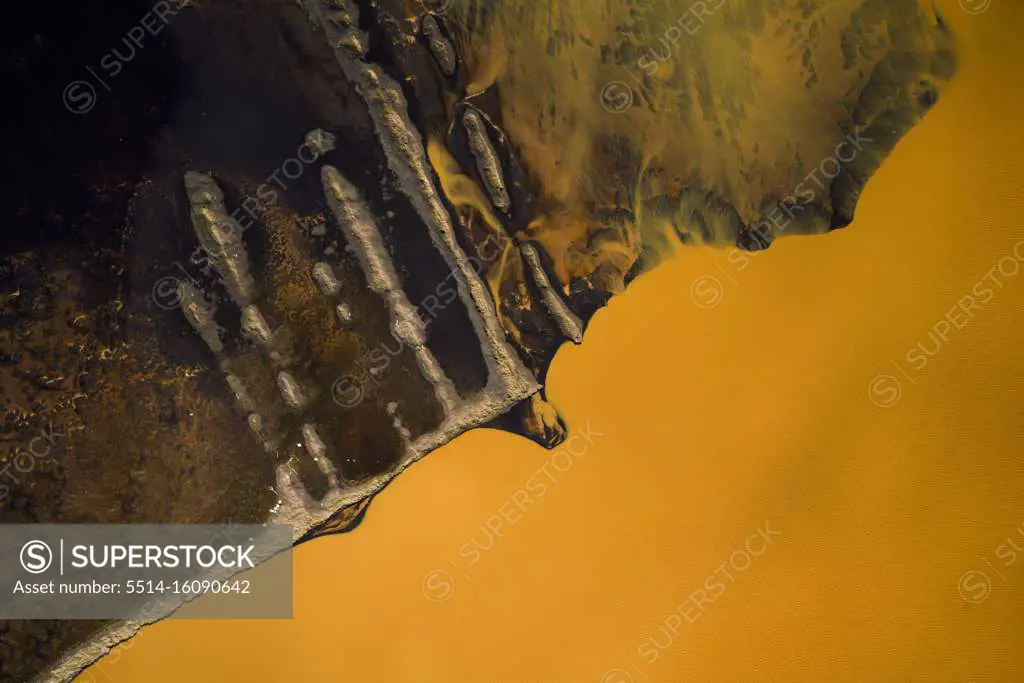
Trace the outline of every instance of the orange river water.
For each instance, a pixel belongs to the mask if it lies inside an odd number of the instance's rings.
[[[961,42],[961,71],[931,114],[905,138],[866,188],[853,226],[823,237],[782,239],[767,252],[743,258],[713,249],[688,249],[638,281],[594,318],[581,347],[563,347],[550,373],[550,396],[576,433],[575,456],[549,453],[521,438],[484,429],[466,434],[411,468],[377,498],[357,531],[305,544],[295,551],[294,619],[286,621],[166,621],[150,627],[78,678],[85,683],[380,681],[385,682],[554,682],[1024,680],[1024,306],[1024,47],[1024,2],[996,0],[980,15],[945,0],[938,3]],[[508,504],[533,476],[532,505]],[[967,312],[952,310],[972,291],[978,304]]]

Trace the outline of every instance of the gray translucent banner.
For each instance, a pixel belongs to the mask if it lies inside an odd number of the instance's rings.
[[[48,525],[0,525],[0,619],[129,619],[150,620],[172,616],[187,618],[287,619],[292,617],[292,527],[284,525]],[[171,612],[186,602],[190,604],[171,616]]]

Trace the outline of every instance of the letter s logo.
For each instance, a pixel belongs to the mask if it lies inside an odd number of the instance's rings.
[[[32,574],[40,574],[46,571],[52,563],[52,551],[46,543],[37,540],[33,540],[26,543],[22,548],[20,555],[20,560],[22,565],[25,570]]]

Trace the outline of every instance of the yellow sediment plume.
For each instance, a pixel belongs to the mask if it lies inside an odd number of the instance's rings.
[[[501,124],[520,158],[541,190],[542,214],[533,219],[528,232],[549,254],[561,284],[589,275],[609,257],[624,274],[638,255],[635,247],[616,248],[603,239],[600,245],[592,244],[591,233],[605,228],[592,213],[593,206],[635,208],[618,202],[636,195],[634,189],[615,181],[612,171],[620,161],[615,152],[600,149],[602,141],[620,138],[633,148],[664,147],[664,138],[651,142],[633,114],[619,117],[603,109],[594,85],[608,81],[600,57],[600,46],[614,41],[613,27],[621,22],[623,9],[603,0],[567,0],[554,5],[527,0],[512,0],[502,13],[490,17],[487,26],[472,25],[467,5],[454,4],[448,18],[455,30],[457,47],[472,75],[469,90],[473,94],[497,84],[501,89]],[[638,243],[636,236],[623,236],[628,244]],[[635,184],[635,168],[627,177]]]
[[[501,245],[501,250],[497,257],[490,257],[485,264],[486,271],[485,276],[495,301],[500,301],[500,287],[505,280],[516,275],[521,264],[516,255],[515,246],[512,240],[507,239],[502,225],[494,214],[489,201],[472,178],[464,174],[458,163],[441,142],[435,138],[430,138],[427,146],[428,158],[440,181],[441,188],[449,202],[464,220],[467,226],[471,226],[478,215],[486,226],[489,237],[493,237],[492,243]]]
[[[481,216],[489,229],[489,233],[497,237],[502,234],[503,228],[491,208],[490,203],[473,179],[463,173],[462,169],[440,140],[430,137],[427,147],[428,158],[441,183],[441,188],[451,205],[458,210],[471,209]]]
[[[888,54],[906,54],[900,69],[919,68],[921,82],[943,84],[943,60],[928,53],[945,45],[946,34],[933,31],[936,14],[921,1],[917,14],[905,3],[867,3],[871,11],[861,12],[865,0],[810,0],[800,3],[754,3],[738,0],[695,3],[660,0],[625,3],[620,0],[501,0],[501,11],[481,11],[478,2],[454,2],[446,16],[458,51],[471,75],[471,91],[500,88],[501,122],[515,153],[540,189],[539,204],[547,214],[536,221],[531,234],[551,252],[561,279],[587,276],[603,265],[601,279],[611,269],[626,273],[642,252],[658,257],[675,238],[662,239],[672,228],[688,243],[732,244],[739,226],[757,226],[768,203],[787,197],[834,149],[852,123],[852,111],[867,112],[869,122],[903,104],[878,96],[868,112],[861,98],[876,68],[893,69]],[[606,226],[607,209],[630,211],[635,220]],[[854,39],[857,68],[851,68],[838,44]],[[829,195],[819,192],[823,212],[831,211]],[[553,234],[555,227],[569,229],[572,240]],[[619,247],[596,246],[594,242],[618,239]],[[897,44],[877,38],[890,31]],[[903,126],[909,110],[898,115]]]

